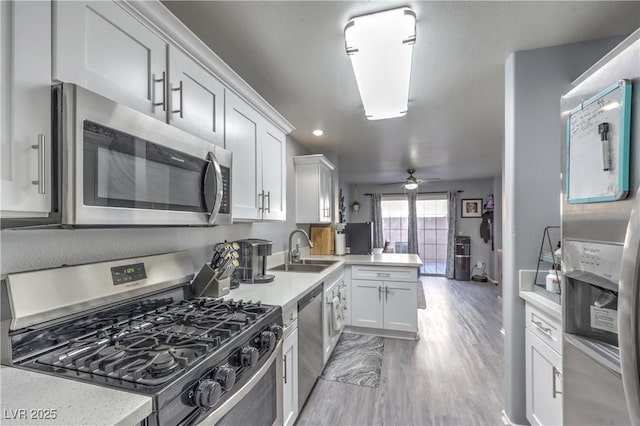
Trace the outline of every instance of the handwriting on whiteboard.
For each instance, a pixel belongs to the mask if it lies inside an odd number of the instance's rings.
[[[603,121],[603,115],[608,111],[614,109],[620,105],[617,101],[610,99],[600,98],[573,115],[571,119],[571,137],[579,136],[578,137],[588,134],[590,132],[597,132],[597,125]]]

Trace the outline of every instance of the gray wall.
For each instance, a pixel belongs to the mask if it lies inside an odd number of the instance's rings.
[[[560,224],[560,211],[561,133],[563,129],[560,118],[560,96],[569,89],[571,82],[618,43],[623,38],[611,38],[541,49],[515,52],[507,60],[505,66],[505,139],[503,169],[503,230],[502,234],[503,260],[503,317],[505,333],[504,357],[505,367],[505,412],[513,424],[526,424],[525,386],[524,303],[519,297],[518,284],[518,270],[523,269],[535,269],[544,226]]]
[[[287,220],[283,222],[261,223],[247,223],[218,226],[210,228],[199,227],[103,229],[84,229],[64,230],[60,229],[40,230],[5,230],[0,232],[1,256],[0,271],[4,273],[45,268],[139,256],[190,249],[197,269],[205,262],[210,259],[213,244],[226,240],[231,241],[248,237],[265,238],[273,241],[273,253],[285,250],[289,232],[295,228],[295,188],[293,156],[310,153],[293,139],[287,137]],[[241,161],[237,159],[234,162],[237,168]]]
[[[490,242],[485,243],[481,238],[479,230],[482,218],[460,218],[460,211],[461,199],[483,198],[483,204],[493,189],[493,178],[488,179],[449,181],[443,181],[420,186],[419,190],[423,192],[445,192],[451,190],[461,190],[465,192],[458,193],[458,203],[456,207],[456,226],[458,235],[467,235],[471,237],[471,266],[483,261],[486,266],[485,270],[490,277],[494,277],[493,270],[494,261]],[[385,185],[365,185],[359,184],[357,188],[358,200],[362,205],[359,213],[350,212],[349,222],[363,222],[371,220],[371,208],[370,197],[362,194],[369,193],[402,193],[402,188]]]

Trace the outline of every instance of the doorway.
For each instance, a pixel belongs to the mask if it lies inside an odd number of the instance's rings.
[[[416,206],[417,218],[418,253],[423,262],[419,272],[423,275],[434,275],[441,276],[446,274],[446,267],[448,226],[448,210],[446,193],[431,193],[429,194],[418,194]],[[408,201],[404,194],[399,195],[383,195],[381,205],[382,209],[383,237],[385,241],[390,241],[390,249],[396,253],[408,253]]]

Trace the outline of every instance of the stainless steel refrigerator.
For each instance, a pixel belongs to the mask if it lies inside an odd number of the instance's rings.
[[[562,119],[567,125],[564,137],[563,164],[562,228],[563,242],[562,258],[565,275],[562,300],[563,306],[563,422],[567,425],[640,425],[640,319],[639,315],[640,221],[640,30],[638,30],[579,78],[573,88],[563,96],[561,101]]]

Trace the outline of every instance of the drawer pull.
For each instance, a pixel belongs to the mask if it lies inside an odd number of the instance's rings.
[[[552,395],[555,400],[556,396],[562,394],[562,392],[557,390],[556,384],[557,378],[563,379],[562,378],[562,374],[554,365],[552,368]]]
[[[543,323],[539,321],[536,321],[532,319],[531,322],[540,330],[544,333],[548,335],[551,335],[551,329],[546,327],[544,327]]]
[[[389,273],[377,273],[377,276],[380,277],[389,277],[392,275]]]

